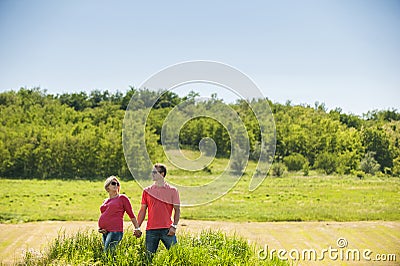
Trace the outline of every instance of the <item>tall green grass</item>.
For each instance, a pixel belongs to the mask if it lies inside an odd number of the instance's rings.
[[[144,238],[136,239],[131,233],[126,233],[114,252],[104,253],[100,234],[93,230],[80,232],[68,237],[62,232],[50,245],[45,251],[41,252],[28,251],[17,265],[287,265],[287,263],[274,258],[271,260],[262,260],[258,258],[255,245],[251,245],[245,240],[236,236],[229,236],[218,231],[204,231],[197,235],[180,235],[178,239],[178,244],[174,245],[170,250],[166,250],[162,244],[160,244],[159,250],[150,263],[147,258],[145,249]]]

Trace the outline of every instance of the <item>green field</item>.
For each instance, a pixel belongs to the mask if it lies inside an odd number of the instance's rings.
[[[352,176],[325,176],[315,175],[308,177],[297,175],[289,175],[282,177],[267,177],[254,193],[248,191],[249,176],[246,175],[224,196],[208,204],[194,207],[182,207],[181,217],[185,219],[202,220],[251,221],[358,221],[377,220],[400,221],[400,179],[396,178],[368,176],[362,179]],[[103,181],[92,181],[76,180],[72,181],[56,180],[28,180],[0,179],[2,184],[2,192],[0,196],[0,223],[12,223],[34,221],[57,220],[69,221],[76,220],[89,221],[98,219],[100,213],[99,208],[104,199],[108,196],[103,187]],[[140,206],[141,194],[141,187],[134,181],[123,181],[121,191],[131,199],[136,214]],[[190,184],[199,182],[200,176],[195,173],[188,175],[183,175],[172,169],[169,174],[169,181]],[[205,175],[204,180],[212,180],[217,173]]]
[[[233,231],[248,224],[254,229],[257,225],[246,222],[290,221],[400,221],[400,178],[377,176],[367,176],[361,180],[355,176],[325,176],[311,171],[311,176],[304,177],[299,173],[287,173],[282,177],[267,176],[255,191],[249,193],[248,188],[251,175],[246,173],[231,190],[225,182],[217,181],[217,190],[229,190],[227,194],[207,204],[193,207],[181,207],[181,218],[188,220],[228,221],[235,222],[228,231]],[[96,221],[100,214],[99,207],[108,195],[103,187],[103,181],[73,180],[6,179],[1,178],[3,191],[0,195],[0,223],[14,223],[55,220],[68,221]],[[237,262],[245,264],[276,265],[280,261],[260,261],[255,257],[254,248],[246,245],[247,241],[238,241],[215,232],[208,232],[190,236],[180,235],[182,245],[170,251],[162,250],[154,260],[155,266],[179,260],[210,264]],[[34,265],[52,263],[78,264],[89,263],[112,264],[112,260],[101,252],[101,242],[97,234],[86,233],[45,246],[47,250],[54,250],[38,257],[34,253],[26,253],[24,259],[13,253],[24,236],[1,243],[2,257],[9,262],[15,256],[17,263]],[[308,243],[318,247],[333,236],[320,235],[312,227],[302,232],[298,230],[294,233],[288,229],[295,225],[307,223],[295,223],[281,225],[286,229],[276,231],[278,225],[273,225],[274,230],[268,228],[266,224],[262,223],[256,234],[264,240],[260,244],[269,243],[275,239],[270,235],[278,234],[279,243],[285,243],[290,247],[303,243],[306,236]],[[168,181],[180,185],[202,185],[217,179],[224,170],[227,160],[217,159],[209,166],[210,172],[185,172],[168,165]],[[369,237],[359,243],[369,242],[368,248],[397,255],[396,240],[387,236],[392,230],[385,225],[382,235],[377,228],[368,228]],[[128,264],[127,254],[140,264],[143,260],[143,237],[140,241],[128,236],[121,245],[116,258],[121,265]],[[140,205],[142,189],[135,180],[122,180],[121,192],[130,197],[136,215]],[[340,231],[334,233],[334,240],[340,236],[348,237],[354,245],[358,245],[357,225],[353,224],[347,225],[339,224]],[[203,238],[207,241],[211,240],[226,244],[232,242],[232,249],[215,249],[214,242],[198,247],[195,243]],[[46,224],[24,224],[45,230]],[[75,243],[88,245],[82,254],[82,248],[74,248]],[[291,244],[284,240],[292,239],[292,235],[297,235]],[[328,223],[319,223],[325,226],[322,231],[326,233]],[[373,243],[380,243],[384,248],[377,247]],[[346,226],[352,229],[348,232],[343,231]],[[255,165],[250,163],[249,168],[254,169]],[[202,194],[191,196],[202,198]],[[20,226],[11,224],[3,226]],[[186,198],[191,195],[181,195]],[[316,235],[310,238],[309,234]]]

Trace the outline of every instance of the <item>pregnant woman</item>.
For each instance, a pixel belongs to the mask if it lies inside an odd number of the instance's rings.
[[[109,198],[105,199],[103,203],[100,207],[101,215],[98,221],[98,225],[99,227],[98,231],[103,234],[104,251],[107,251],[115,248],[115,247],[121,240],[123,236],[123,218],[126,211],[131,220],[135,229],[134,234],[138,239],[142,233],[139,226],[136,218],[132,210],[131,202],[127,196],[123,194],[120,194],[120,188],[121,186],[119,181],[116,176],[111,176],[106,179],[104,186],[105,190],[109,193]]]

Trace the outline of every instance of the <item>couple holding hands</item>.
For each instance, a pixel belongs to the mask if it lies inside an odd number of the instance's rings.
[[[135,229],[134,234],[138,239],[142,234],[140,227],[143,222],[148,210],[148,215],[145,240],[147,251],[151,257],[157,250],[160,241],[162,241],[166,248],[168,249],[177,242],[175,234],[180,216],[180,202],[178,190],[174,187],[170,186],[165,180],[167,170],[165,165],[158,163],[153,166],[152,175],[154,184],[145,188],[142,193],[141,206],[137,218],[135,216],[132,210],[131,202],[127,196],[120,193],[120,183],[116,176],[111,176],[106,179],[104,186],[110,197],[106,199],[100,207],[101,215],[98,222],[99,229],[98,230],[103,236],[104,251],[112,250],[121,241],[123,234],[123,220],[125,211],[130,218]],[[174,213],[173,222],[171,218],[173,209]]]

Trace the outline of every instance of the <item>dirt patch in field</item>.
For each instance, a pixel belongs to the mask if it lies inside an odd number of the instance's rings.
[[[270,222],[266,223],[252,222],[232,222],[210,221],[181,220],[178,234],[191,233],[197,233],[203,230],[220,230],[230,235],[236,234],[258,245],[261,258],[275,250],[275,256],[281,248],[283,258],[299,258],[295,264],[304,265],[322,264],[331,265],[349,265],[353,264],[362,265],[400,265],[400,222],[384,222],[380,221],[372,222]],[[56,221],[19,224],[0,224],[0,261],[7,265],[12,264],[20,259],[24,251],[28,249],[41,250],[63,230],[67,234],[72,234],[80,230],[97,229],[97,222],[90,222],[70,221],[66,222]],[[346,254],[347,250],[360,251],[360,260],[351,254]],[[363,252],[367,252],[370,262],[363,258]],[[316,250],[316,257],[310,254],[310,250]],[[378,258],[386,261],[377,261],[377,255],[382,255]],[[126,223],[125,228],[130,224]],[[318,259],[324,257],[322,261]]]

